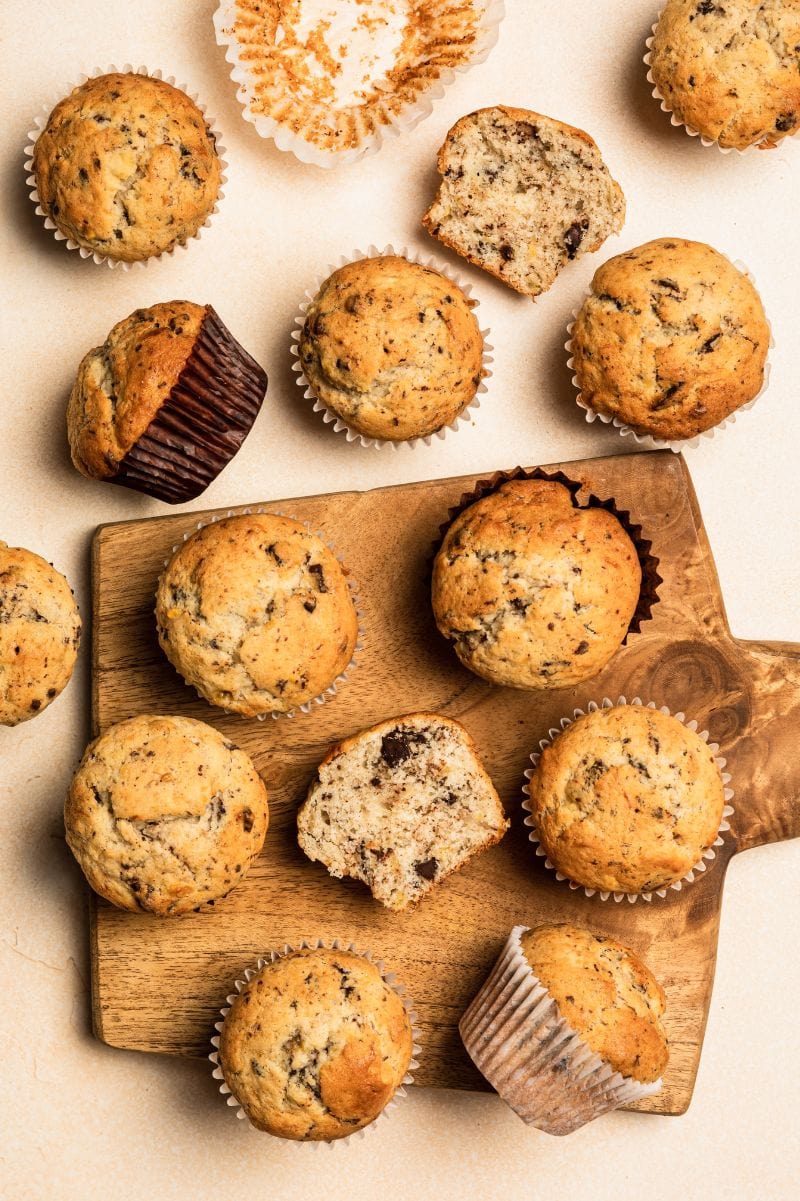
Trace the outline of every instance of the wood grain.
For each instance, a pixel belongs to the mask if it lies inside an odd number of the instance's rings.
[[[224,715],[205,704],[181,682],[158,650],[152,613],[156,578],[173,544],[208,514],[182,514],[100,527],[94,540],[93,720],[97,730],[133,714],[152,712],[191,714],[220,728],[253,756],[270,789],[271,824],[265,850],[241,888],[210,912],[173,920],[123,913],[95,899],[92,920],[93,1016],[97,1035],[114,1046],[185,1055],[206,1055],[213,1022],[233,978],[268,948],[315,937],[349,939],[381,956],[408,986],[421,1016],[425,1051],[415,1080],[421,1085],[477,1089],[486,1087],[461,1047],[456,1022],[490,967],[512,924],[566,919],[612,933],[640,952],[667,989],[671,1057],[662,1093],[633,1107],[650,1112],[682,1114],[691,1100],[711,994],[725,868],[734,851],[800,834],[800,757],[795,753],[800,714],[800,646],[736,642],[728,630],[715,569],[684,460],[665,451],[554,465],[601,499],[612,497],[641,524],[661,564],[660,604],[600,676],[580,687],[534,694],[492,687],[463,669],[432,623],[427,580],[432,545],[450,509],[480,476],[265,504],[264,508],[306,520],[336,547],[353,573],[363,606],[364,650],[337,696],[307,715],[262,722]],[[591,700],[623,695],[655,700],[698,719],[721,745],[736,793],[733,829],[708,872],[690,887],[649,904],[592,900],[560,883],[535,859],[522,819],[520,786],[530,750],[559,718]],[[397,915],[380,908],[359,883],[334,881],[297,848],[293,816],[316,766],[331,742],[388,717],[423,708],[455,716],[469,728],[513,821],[507,838],[452,877],[413,911]]]

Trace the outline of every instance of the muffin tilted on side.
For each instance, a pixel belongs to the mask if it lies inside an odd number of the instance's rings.
[[[350,950],[302,948],[274,958],[247,983],[233,1001],[220,1030],[218,1061],[225,1082],[255,1128],[280,1137],[306,1141],[331,1141],[346,1138],[375,1120],[399,1089],[411,1063],[413,1041],[410,1017],[398,993],[389,985],[374,962]]]
[[[800,128],[800,2],[794,0],[667,0],[658,20],[649,55],[651,77],[668,107],[687,127],[722,147],[742,150],[753,145],[771,149]]]
[[[558,688],[586,679],[602,670],[622,644],[636,610],[641,591],[642,573],[636,546],[615,515],[598,506],[578,508],[567,486],[552,479],[513,479],[470,505],[450,523],[433,565],[432,609],[440,632],[451,641],[463,666],[494,683],[525,689]]]
[[[64,811],[67,841],[93,890],[119,908],[164,916],[184,914],[226,896],[243,878],[262,847],[268,826],[267,791],[249,756],[204,722],[179,717],[139,716],[115,724],[89,745],[70,785]]]
[[[14,726],[35,716],[49,706],[64,689],[72,676],[80,640],[81,622],[76,602],[66,578],[37,554],[23,548],[13,548],[0,541],[0,725]]]
[[[555,868],[570,880],[589,889],[632,894],[649,894],[679,881],[699,863],[718,837],[724,806],[724,783],[712,750],[698,734],[674,717],[646,706],[621,704],[584,713],[545,747],[529,781],[529,808],[537,838]]]
[[[607,238],[621,229],[625,214],[625,200],[621,188],[610,175],[593,139],[585,132],[535,112],[502,106],[477,110],[458,121],[449,132],[438,156],[438,169],[442,179],[437,197],[423,219],[424,226],[440,241],[515,290],[534,298],[549,288],[568,261],[597,250]]]
[[[200,109],[185,93],[158,78],[132,73],[112,73],[88,79],[69,93],[53,110],[33,149],[33,169],[40,205],[63,235],[74,240],[78,245],[113,260],[138,261],[157,256],[194,236],[210,216],[219,194],[221,170],[213,136]]]
[[[156,597],[156,615],[159,643],[173,666],[210,704],[248,716],[270,713],[285,713],[310,702],[331,688],[350,663],[357,641],[358,619],[342,566],[321,539],[294,520],[269,514],[232,516],[202,527],[178,547],[160,577]]]
[[[357,878],[367,884],[375,898],[389,909],[401,910],[414,903],[480,851],[500,841],[509,825],[498,796],[481,764],[473,741],[460,723],[434,713],[416,713],[383,722],[333,746],[321,764],[298,815],[298,842],[310,859],[322,862],[333,876]]]
[[[557,1136],[570,1133],[603,1113],[657,1091],[670,1054],[661,1018],[665,1009],[665,993],[646,966],[628,947],[605,935],[565,924],[514,928],[492,972],[458,1024],[466,1049],[481,1072],[525,1122]]]
[[[313,395],[350,428],[363,436],[381,440],[398,441],[427,436],[450,424],[473,401],[483,376],[483,340],[469,299],[456,284],[436,270],[395,255],[386,254],[349,263],[331,274],[308,307],[298,345],[299,362]]]
[[[187,301],[168,301],[137,310],[114,326],[103,344],[89,351],[80,364],[68,405],[67,426],[73,464],[84,476],[125,485],[173,504],[196,498],[211,483],[240,448],[258,414],[266,390],[267,374],[233,337],[210,305],[201,306]]]
[[[584,404],[596,413],[620,420],[636,432],[667,440],[689,439],[718,424],[757,396],[764,382],[770,330],[760,297],[750,279],[724,256],[707,245],[678,238],[660,238],[611,259],[599,268],[573,324],[571,346],[575,376]]]

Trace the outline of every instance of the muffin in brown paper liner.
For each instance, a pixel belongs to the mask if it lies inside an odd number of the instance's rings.
[[[259,412],[267,387],[267,374],[230,333],[211,305],[207,306],[196,342],[171,392],[148,427],[124,457],[110,480],[174,505],[195,499],[210,485],[241,447]]]
[[[583,506],[577,502],[577,495],[586,485],[571,478],[562,471],[547,471],[541,468],[516,468],[497,471],[491,477],[478,481],[471,490],[463,494],[457,504],[449,508],[447,520],[440,525],[438,538],[434,543],[428,566],[428,580],[432,575],[433,563],[454,520],[476,502],[493,493],[503,484],[517,479],[545,480],[562,484],[570,493],[574,508],[600,507],[616,518],[633,543],[641,569],[642,580],[638,602],[621,645],[626,645],[629,636],[640,632],[642,625],[651,618],[653,607],[659,602],[659,588],[663,581],[658,571],[659,559],[652,552],[652,541],[644,536],[642,525],[633,520],[629,511],[621,508],[613,498],[601,500],[592,492]]]

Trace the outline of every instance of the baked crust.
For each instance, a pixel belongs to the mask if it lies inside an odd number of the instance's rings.
[[[637,894],[649,893],[678,881],[699,861],[718,836],[724,805],[724,788],[720,770],[706,742],[676,718],[646,707],[622,705],[587,713],[569,726],[544,750],[529,782],[530,809],[541,846],[555,867],[569,879],[590,889]]]
[[[635,546],[616,517],[601,507],[576,508],[569,490],[557,481],[512,479],[468,507],[450,525],[433,565],[432,604],[437,626],[466,667],[494,683],[529,689],[562,687],[592,677],[606,665],[624,640],[640,597],[642,574]]]
[[[661,238],[608,260],[596,273],[574,323],[570,340],[575,374],[584,401],[593,411],[620,419],[636,431],[668,440],[690,438],[716,425],[759,393],[762,386],[771,332],[755,285],[724,256],[705,244],[677,238]]]
[[[271,1134],[290,1139],[328,1141],[346,1137],[375,1120],[398,1089],[408,1069],[412,1052],[412,1031],[409,1017],[398,994],[385,982],[378,967],[360,955],[345,950],[305,949],[290,953],[265,966],[235,998],[222,1026],[218,1060],[226,1083],[254,1126]]]
[[[662,1075],[669,1057],[667,1038],[660,1019],[666,1008],[664,991],[644,963],[627,947],[610,937],[565,924],[541,926],[525,932],[520,939],[521,949],[531,969],[554,999],[563,1018],[580,1037],[617,1072],[645,1083],[652,1083]]]

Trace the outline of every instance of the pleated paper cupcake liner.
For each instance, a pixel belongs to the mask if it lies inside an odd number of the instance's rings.
[[[224,1023],[238,994],[263,968],[299,950],[308,949],[343,950],[357,955],[377,967],[384,981],[399,997],[408,1016],[412,1031],[412,1053],[407,1072],[398,1088],[377,1118],[361,1129],[346,1137],[334,1140],[301,1140],[316,1147],[323,1145],[331,1146],[363,1137],[389,1115],[407,1095],[407,1087],[413,1083],[413,1074],[418,1066],[421,1047],[421,1039],[417,1015],[406,989],[397,979],[395,973],[387,970],[384,964],[369,952],[359,950],[353,943],[338,939],[327,941],[320,939],[311,941],[303,939],[297,946],[287,944],[277,951],[270,951],[266,957],[259,958],[254,966],[246,968],[242,977],[234,982],[235,991],[226,998],[226,1004],[221,1010],[221,1020],[215,1023],[216,1034],[211,1040],[213,1049],[208,1057],[214,1066],[212,1074],[214,1079],[220,1082],[219,1091],[228,1106],[235,1109],[237,1118],[261,1135],[266,1133],[253,1126],[243,1108],[225,1081],[219,1058],[220,1038]]]
[[[612,424],[622,437],[631,436],[633,441],[647,449],[667,449],[677,454],[688,448],[696,448],[703,439],[710,439],[729,426],[735,425],[738,416],[752,408],[768,389],[771,366],[768,356],[764,366],[762,386],[753,398],[739,407],[715,425],[690,438],[669,440],[638,432],[617,417],[594,411],[583,398],[577,375],[572,374],[572,383],[577,392],[576,403],[584,412],[586,422],[591,424],[598,420],[604,425]],[[572,372],[574,368],[572,333],[582,304],[572,311],[572,319],[567,328],[568,338],[564,345],[568,356],[567,367]],[[732,260],[734,266],[756,286],[756,281],[747,266],[740,260]],[[774,348],[775,344],[771,323],[767,320],[770,333],[769,348]],[[584,299],[592,295],[590,289]]]
[[[177,84],[174,76],[167,76],[159,69],[152,70],[144,66],[135,67],[128,63],[119,68],[112,64],[105,68],[96,68],[89,74],[81,74],[75,82],[69,84],[48,104],[36,116],[28,133],[24,150],[26,178],[30,199],[34,203],[36,213],[43,218],[45,229],[52,230],[56,241],[64,242],[68,250],[77,250],[83,259],[91,259],[94,263],[126,271],[133,267],[145,267],[151,262],[173,255],[178,248],[186,249],[190,243],[201,237],[203,229],[207,228],[218,211],[220,201],[224,198],[224,188],[227,182],[226,148],[222,143],[216,119],[210,116],[200,98],[184,84]],[[194,102],[203,115],[205,123],[214,143],[220,166],[220,186],[214,206],[203,224],[192,237],[144,260],[129,261],[119,260],[82,246],[59,229],[41,205],[33,169],[34,146],[45,127],[55,106],[75,89],[91,78],[114,73],[140,75],[163,81],[184,93]]]
[[[223,0],[214,15],[215,38],[225,51],[244,117],[263,138],[272,139],[280,150],[294,154],[300,161],[326,168],[351,163],[379,149],[383,142],[413,128],[433,111],[433,103],[456,77],[487,58],[498,37],[499,25],[505,14],[503,0],[425,0],[412,7],[394,0],[372,0],[366,13],[361,0],[340,0],[317,4],[317,26],[298,27],[279,18],[271,41],[267,43],[267,19],[259,0]],[[402,71],[398,90],[388,74],[398,66],[398,56],[419,8],[425,17],[414,60]],[[474,23],[465,27],[465,9],[474,9]],[[363,94],[365,79],[374,79],[369,97]]]
[[[307,531],[317,537],[334,554],[342,569],[356,613],[358,628],[356,641],[351,659],[345,668],[323,692],[300,705],[286,711],[271,711],[254,715],[257,721],[288,719],[295,718],[299,713],[308,714],[317,706],[325,704],[328,699],[336,695],[340,687],[346,683],[352,669],[358,666],[359,657],[364,647],[364,636],[363,632],[364,616],[357,589],[349,573],[349,569],[330,541],[306,521],[298,521]],[[184,533],[180,542],[173,545],[170,558],[164,560],[164,570],[168,567],[171,560],[180,547],[199,530],[226,518],[259,514],[297,520],[289,514],[274,511],[262,506],[250,506],[239,510],[229,510],[221,514],[215,514],[207,520],[197,521],[192,529]],[[213,705],[222,712],[248,720],[253,718]],[[197,689],[184,679],[186,687],[197,693]],[[180,679],[184,677],[174,668]]]
[[[735,795],[729,785],[732,777],[725,770],[726,760],[718,755],[719,745],[709,742],[709,730],[698,731],[697,720],[687,720],[683,712],[672,713],[668,706],[657,706],[654,701],[644,702],[638,696],[628,700],[621,695],[616,701],[604,697],[601,703],[589,702],[585,710],[576,708],[571,716],[561,718],[559,725],[550,729],[547,737],[539,740],[539,749],[530,755],[531,767],[524,772],[526,782],[522,790],[526,797],[521,807],[529,813],[523,823],[530,828],[529,839],[535,844],[537,856],[544,859],[544,866],[554,872],[557,879],[566,882],[572,890],[581,889],[589,899],[596,895],[605,902],[611,897],[618,903],[625,899],[630,903],[640,900],[651,902],[654,896],[665,898],[669,890],[681,891],[707,870],[707,864],[716,858],[716,847],[723,845],[723,835],[731,829],[729,819],[735,811],[730,803]],[[678,880],[669,885],[651,892],[633,893],[600,890],[581,885],[563,874],[549,858],[540,843],[531,806],[529,782],[537,767],[543,750],[554,742],[560,734],[576,720],[586,714],[623,705],[641,706],[674,717],[708,744],[720,772],[723,784],[724,805],[717,837],[698,862]]]
[[[349,264],[373,257],[400,256],[411,262],[437,271],[457,287],[467,298],[474,312],[480,302],[472,296],[472,285],[466,282],[445,263],[404,247],[397,249],[390,245],[380,249],[370,245],[366,251],[355,250],[348,256],[342,256],[335,265],[329,265],[324,275],[317,278],[301,303],[294,322],[296,328],[292,331],[290,351],[295,360],[292,364],[298,386],[304,389],[304,398],[313,401],[312,411],[321,413],[324,422],[332,426],[334,433],[344,433],[348,442],[356,442],[362,446],[374,448],[424,445],[430,446],[434,438],[442,440],[450,430],[457,431],[460,425],[468,423],[481,404],[481,396],[487,392],[486,380],[493,374],[488,365],[494,361],[491,352],[494,348],[488,341],[490,329],[479,329],[483,344],[481,381],[472,400],[448,424],[428,435],[395,441],[367,436],[352,428],[341,416],[318,399],[303,369],[300,359],[299,344],[308,308],[319,292],[322,286],[333,272]]]
[[[175,505],[195,499],[211,484],[240,449],[258,415],[267,387],[267,374],[232,335],[211,306],[207,306],[198,337],[173,389],[144,434],[136,441],[109,482],[121,484]]]
[[[447,520],[441,524],[438,538],[434,544],[430,564],[432,571],[433,562],[450,527],[458,516],[476,502],[495,492],[504,483],[517,479],[542,479],[560,483],[569,490],[576,508],[598,507],[611,513],[619,522],[634,544],[642,575],[639,600],[622,644],[626,644],[631,634],[639,633],[643,624],[652,617],[652,610],[659,601],[659,589],[663,581],[658,571],[659,559],[652,552],[652,541],[644,536],[642,525],[634,521],[629,511],[621,508],[613,498],[600,499],[591,492],[585,505],[578,505],[577,495],[586,485],[572,479],[561,471],[550,472],[540,468],[529,469],[518,467],[512,469],[497,471],[489,478],[478,481],[472,489],[464,493],[457,504],[449,509]]]
[[[662,1080],[646,1084],[618,1073],[579,1036],[561,1016],[557,1004],[525,959],[519,940],[528,928],[515,926],[492,972],[458,1023],[463,1044],[478,1069],[500,1096],[526,1123],[553,1135],[567,1135],[602,1114],[660,1091]]]
[[[652,85],[652,96],[659,101],[661,110],[669,115],[671,125],[675,127],[682,127],[689,136],[699,138],[701,143],[705,147],[714,147],[721,153],[725,155],[732,153],[742,156],[756,150],[761,150],[767,148],[762,143],[751,145],[742,149],[735,147],[724,147],[719,144],[718,140],[709,138],[677,116],[656,84],[652,71],[652,46],[662,14],[660,11],[658,17],[651,30],[651,35],[645,40],[646,52],[643,57],[643,61],[647,68],[646,80]]]

